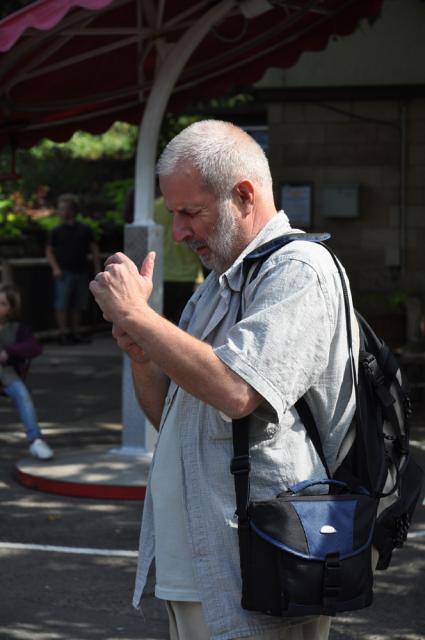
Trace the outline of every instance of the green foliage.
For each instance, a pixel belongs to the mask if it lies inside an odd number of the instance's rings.
[[[88,160],[100,160],[106,158],[125,159],[133,156],[136,150],[138,131],[137,127],[124,122],[115,122],[110,129],[103,134],[95,135],[82,131],[76,131],[67,143],[58,143],[45,139],[30,150],[30,154],[38,160],[44,160],[52,157],[58,151],[66,157],[75,158],[82,158]]]
[[[15,191],[18,187],[29,204],[41,185],[46,185],[48,189],[47,199],[52,206],[61,193],[74,193],[79,196],[84,213],[90,212],[103,214],[108,211],[114,211],[116,215],[122,214],[127,191],[134,179],[134,158],[137,144],[138,128],[123,122],[117,122],[103,135],[93,135],[80,131],[76,132],[67,143],[57,143],[45,139],[29,150],[21,149],[17,151],[17,171],[22,177],[18,184],[14,182],[2,183],[5,188],[5,193]],[[162,152],[165,145],[185,127],[202,118],[196,115],[184,115],[178,116],[168,113],[164,118],[158,144],[158,154]],[[0,150],[0,174],[10,174],[11,151],[8,147]],[[242,99],[235,96],[234,101]]]
[[[37,238],[37,242],[42,242],[49,230],[61,222],[56,215],[45,216],[46,211],[37,214],[36,209],[52,210],[60,193],[73,193],[79,197],[81,214],[79,219],[91,227],[99,241],[104,242],[122,229],[124,222],[124,209],[128,191],[134,184],[134,157],[137,144],[138,128],[123,122],[117,122],[103,135],[93,135],[80,131],[76,132],[67,143],[56,143],[45,139],[30,150],[17,150],[17,172],[23,177],[18,183],[12,181],[0,183],[0,235],[0,239],[25,238],[29,236]],[[169,113],[164,117],[157,150],[159,155],[167,143],[184,128],[206,116],[190,115],[177,116]],[[5,148],[0,151],[0,173],[4,175],[11,173],[11,149]],[[225,105],[230,106],[249,99],[241,94],[225,100]],[[213,106],[218,107],[223,102],[216,99]],[[4,213],[13,217],[4,217]],[[205,115],[205,104],[202,110]]]
[[[1,211],[3,202],[0,202],[0,240],[10,240],[27,237],[34,234],[44,238],[50,230],[63,222],[60,217],[56,215],[51,215],[35,219],[26,214],[16,214],[9,211]],[[76,221],[86,224],[93,230],[96,240],[100,239],[103,233],[103,221],[98,220],[79,214]]]
[[[202,119],[202,116],[192,115],[188,116],[184,115],[175,115],[171,113],[167,113],[164,117],[158,141],[157,152],[157,156],[159,157],[163,150],[170,140],[182,130],[191,124]]]
[[[7,239],[14,239],[22,237],[24,231],[28,224],[27,216],[17,215],[10,213],[0,213],[0,238]]]
[[[118,211],[109,211],[105,214],[104,219],[106,224],[107,222],[109,225],[116,226],[123,226],[124,224],[124,217],[122,213]]]
[[[5,193],[10,193],[19,188],[28,202],[38,190],[40,185],[48,185],[48,199],[52,205],[61,193],[74,193],[79,196],[83,206],[92,210],[107,210],[110,205],[104,201],[103,186],[106,182],[116,179],[130,178],[134,169],[133,160],[136,148],[138,131],[137,127],[118,121],[104,134],[97,136],[85,132],[77,131],[68,143],[57,143],[45,139],[31,149],[18,149],[16,158],[17,170],[23,179],[17,181],[2,182],[0,186]],[[0,175],[8,175],[11,171],[12,150],[6,147],[0,150]]]
[[[114,215],[119,215],[122,223],[123,221],[123,216],[124,208],[128,191],[134,184],[134,178],[126,178],[128,179],[116,180],[107,182],[104,186],[104,193],[107,199],[110,201],[115,210],[107,212],[110,214],[109,219],[112,221]]]
[[[6,214],[7,212],[12,210],[14,205],[14,202],[12,198],[6,198],[4,199],[0,199],[0,214]]]
[[[58,196],[63,193],[73,193],[77,195],[85,212],[89,209],[93,211],[100,211],[109,209],[109,203],[104,201],[103,185],[110,180],[128,178],[133,172],[133,162],[128,160],[118,160],[107,158],[97,161],[93,161],[80,158],[74,158],[69,154],[57,148],[53,148],[50,153],[41,160],[37,160],[27,151],[20,151],[18,158],[19,173],[24,177],[18,186],[28,200],[37,190],[40,185],[49,185],[48,200],[51,205],[55,205]]]
[[[83,216],[82,214],[78,214],[76,220],[81,223],[85,224],[91,228],[97,241],[99,240],[102,234],[102,225],[100,221],[94,219],[87,216]]]
[[[0,242],[12,242],[20,239],[25,242],[29,252],[34,250],[38,253],[42,253],[45,240],[49,231],[53,228],[62,223],[61,217],[54,213],[40,217],[33,217],[32,212],[24,201],[21,193],[15,191],[14,198],[2,198],[0,193]],[[104,236],[110,236],[115,228],[123,226],[123,216],[119,212],[111,211],[100,219],[98,219],[79,213],[77,217],[77,221],[87,225],[93,230],[95,239],[100,242]]]
[[[26,216],[18,215],[14,213],[14,200],[10,197],[4,197],[0,192],[0,238],[7,239],[12,239],[22,237],[22,230],[25,226],[26,220]]]
[[[42,218],[37,219],[36,222],[43,230],[47,232],[51,230],[53,228],[58,225],[62,222],[61,218],[57,215],[50,215]]]
[[[0,240],[4,240],[9,241],[27,237],[38,230],[41,230],[37,222],[25,213],[14,213],[9,201],[2,200],[0,203]]]
[[[216,110],[220,109],[229,109],[252,102],[254,100],[253,96],[247,93],[237,93],[239,94],[234,94],[212,99],[205,105],[204,103],[203,108],[211,109],[211,108]]]

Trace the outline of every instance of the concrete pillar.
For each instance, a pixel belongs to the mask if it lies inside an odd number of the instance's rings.
[[[13,269],[9,261],[5,259],[4,258],[1,262],[1,275],[0,280],[3,285],[13,285],[14,281],[13,280]]]

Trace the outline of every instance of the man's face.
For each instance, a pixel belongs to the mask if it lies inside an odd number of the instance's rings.
[[[197,170],[186,164],[179,167],[174,174],[160,177],[160,185],[166,205],[173,215],[173,237],[176,242],[184,242],[197,254],[204,265],[208,268],[221,273],[228,269],[240,252],[238,245],[239,228],[237,218],[237,210],[230,199],[220,203],[212,192],[205,190]]]
[[[63,201],[59,202],[58,206],[57,211],[59,215],[64,221],[65,222],[70,222],[74,221],[75,217],[75,213],[73,208],[71,204],[69,202]]]

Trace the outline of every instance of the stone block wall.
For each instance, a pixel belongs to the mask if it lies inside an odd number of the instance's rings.
[[[406,102],[406,124],[405,201],[404,214],[401,210],[402,161],[401,144],[401,102],[394,100],[380,100],[322,103],[303,103],[269,104],[268,109],[269,139],[269,154],[275,185],[276,204],[279,205],[280,183],[313,182],[313,230],[328,230],[332,235],[331,245],[341,258],[349,273],[357,304],[366,313],[374,315],[395,313],[400,315],[400,299],[417,295],[425,304],[425,99],[417,99]],[[323,205],[323,187],[359,184],[359,216],[355,218],[327,218]]]

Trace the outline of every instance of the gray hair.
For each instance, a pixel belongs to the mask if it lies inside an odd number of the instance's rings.
[[[205,187],[221,199],[228,198],[236,182],[242,179],[248,179],[261,186],[272,189],[272,181],[269,164],[264,152],[258,143],[247,133],[231,123],[217,120],[205,120],[194,123],[183,130],[168,143],[158,161],[157,166],[157,172],[159,176],[166,176],[175,172],[179,163],[184,162],[190,162],[199,172]]]

